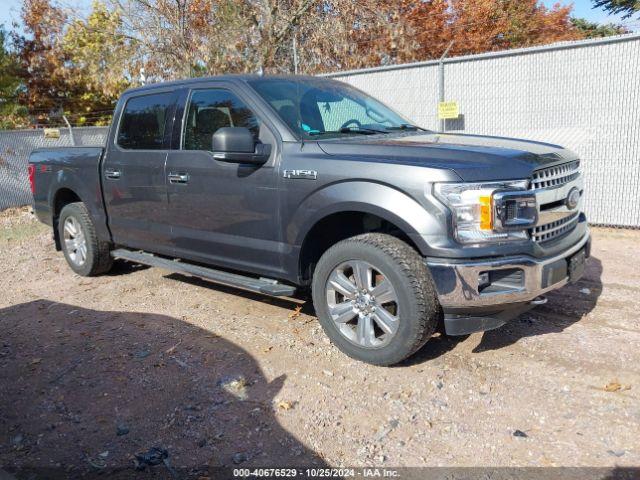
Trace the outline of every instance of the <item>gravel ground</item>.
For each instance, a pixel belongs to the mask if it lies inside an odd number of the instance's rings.
[[[637,258],[640,231],[594,229],[594,247],[584,280],[550,295],[549,302],[496,331],[459,338],[436,336],[408,362],[393,368],[372,367],[349,359],[332,346],[320,328],[307,301],[268,298],[153,269],[118,263],[111,274],[90,279],[74,275],[53,247],[49,231],[23,209],[0,213],[0,465],[7,469],[49,466],[78,474],[116,468],[133,469],[135,454],[156,446],[166,449],[173,468],[197,469],[209,465],[452,466],[640,466],[640,270]]]

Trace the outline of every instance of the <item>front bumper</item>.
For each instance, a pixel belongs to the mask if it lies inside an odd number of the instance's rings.
[[[545,293],[563,286],[569,282],[569,270],[568,259],[583,249],[588,258],[590,251],[590,236],[589,231],[575,244],[561,253],[549,258],[537,259],[527,256],[517,256],[469,261],[459,261],[436,259],[428,259],[427,264],[431,272],[445,316],[445,325],[446,333],[452,335],[461,335],[498,328],[506,322],[542,302],[539,298]]]

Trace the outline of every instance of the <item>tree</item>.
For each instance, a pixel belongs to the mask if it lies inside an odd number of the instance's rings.
[[[327,0],[307,11],[291,31],[296,37],[301,70],[305,73],[314,73],[359,68],[367,66],[396,63],[401,60],[401,52],[409,49],[405,43],[415,43],[409,37],[402,34],[405,24],[396,20],[398,12],[393,1],[383,2],[372,0]],[[284,65],[291,68],[291,48],[292,38],[288,38],[281,50]]]
[[[582,35],[572,25],[570,19],[571,6],[563,6],[556,4],[550,10],[536,0],[453,0],[455,20],[451,27],[454,44],[452,54],[457,55],[526,47],[561,41],[581,39]]]
[[[93,1],[92,10],[86,19],[77,19],[69,24],[59,46],[68,60],[67,65],[70,73],[68,80],[69,90],[83,93],[68,103],[72,112],[74,123],[106,124],[110,118],[110,112],[114,107],[120,94],[131,85],[133,76],[137,73],[130,71],[133,48],[122,31],[123,26],[119,10],[110,11],[103,2]]]
[[[453,41],[450,55],[454,56],[525,47],[585,37],[570,21],[571,8],[558,5],[548,9],[534,0],[390,0],[383,2],[337,0],[328,3],[339,12],[335,21],[322,30],[322,35],[338,47],[329,48],[337,53],[336,66],[352,68],[435,59],[439,58]],[[324,46],[319,35],[310,34],[307,38]],[[326,47],[316,51],[322,58],[328,59]],[[324,70],[323,65],[319,63],[313,65],[312,71]],[[320,20],[313,19],[314,28],[324,25]],[[340,49],[341,44],[349,47]],[[353,9],[348,6],[356,4]]]
[[[70,91],[68,83],[68,72],[64,64],[68,61],[68,57],[59,47],[58,40],[62,34],[66,17],[63,11],[48,0],[25,0],[22,10],[22,18],[24,26],[25,35],[18,35],[14,33],[14,42],[18,53],[19,73],[25,88],[19,97],[20,103],[26,106],[30,112],[42,120],[46,120],[50,114],[64,109],[72,98],[77,97],[78,92]]]
[[[21,81],[18,75],[18,63],[15,53],[9,50],[6,43],[7,35],[3,25],[0,25],[0,129],[8,129],[23,126],[27,123],[26,116],[26,110],[18,104],[18,96],[21,86]]]
[[[131,45],[122,32],[123,26],[118,12],[109,10],[102,2],[94,1],[91,12],[86,19],[70,19],[71,15],[52,0],[25,0],[22,11],[24,35],[13,34],[18,60],[18,75],[21,79],[24,87],[19,94],[19,102],[27,108],[35,123],[62,123],[61,116],[66,113],[73,124],[106,124],[110,118],[109,114],[122,91],[131,84],[131,75],[127,69],[131,62]]]
[[[631,17],[637,13],[640,14],[640,0],[593,0],[594,6],[596,8],[603,8],[611,14],[621,14],[623,19],[626,19]]]
[[[617,25],[612,23],[602,24],[591,22],[585,19],[579,18],[572,18],[571,21],[575,28],[586,38],[600,38],[629,33],[630,31],[622,25]]]
[[[122,19],[125,34],[135,46],[135,57],[131,59],[139,71],[144,71],[145,78],[161,80],[191,76],[192,71],[202,61],[199,53],[202,49],[205,38],[200,34],[211,24],[212,3],[204,0],[112,0],[112,5]]]
[[[290,48],[293,30],[313,8],[320,8],[322,0],[112,0],[114,7],[120,11],[126,25],[127,33],[139,47],[138,58],[146,73],[153,78],[164,79],[227,72],[264,71],[288,71],[290,65]]]
[[[372,30],[374,34],[371,39],[367,41],[368,32],[361,32],[359,36],[365,37],[359,41],[365,52],[369,52],[368,64],[374,59],[374,55],[380,57],[380,63],[403,63],[418,60],[434,58],[440,56],[450,42],[450,33],[449,28],[452,18],[450,4],[447,0],[434,0],[426,2],[410,0],[402,0],[388,2],[384,8],[374,7],[378,13],[378,17]]]

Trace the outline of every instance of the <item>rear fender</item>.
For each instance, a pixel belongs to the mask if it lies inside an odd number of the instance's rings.
[[[99,169],[103,149],[94,147],[78,147],[76,148],[46,149],[34,151],[30,160],[37,165],[48,165],[47,172],[37,172],[37,191],[42,186],[47,193],[41,197],[36,198],[35,202],[36,212],[41,211],[40,216],[46,216],[45,222],[53,225],[56,219],[55,203],[61,190],[67,189],[74,193],[85,204],[94,223],[99,239],[106,241],[111,239],[107,225],[101,189]],[[46,204],[46,208],[41,208],[40,202]]]
[[[57,174],[50,192],[49,203],[53,216],[56,201],[58,194],[66,188],[76,194],[87,207],[92,220],[95,226],[97,235],[101,240],[110,241],[110,234],[106,222],[106,217],[103,206],[100,187],[99,183],[84,184],[79,177],[78,172],[72,169],[62,169]],[[57,218],[51,218],[54,222]]]

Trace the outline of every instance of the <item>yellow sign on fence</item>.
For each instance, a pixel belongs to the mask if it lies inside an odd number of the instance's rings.
[[[52,139],[56,139],[60,138],[60,130],[57,128],[44,128],[44,134],[45,138]]]
[[[448,102],[440,102],[438,105],[438,119],[457,119],[459,116],[459,104],[455,101],[450,101]]]

